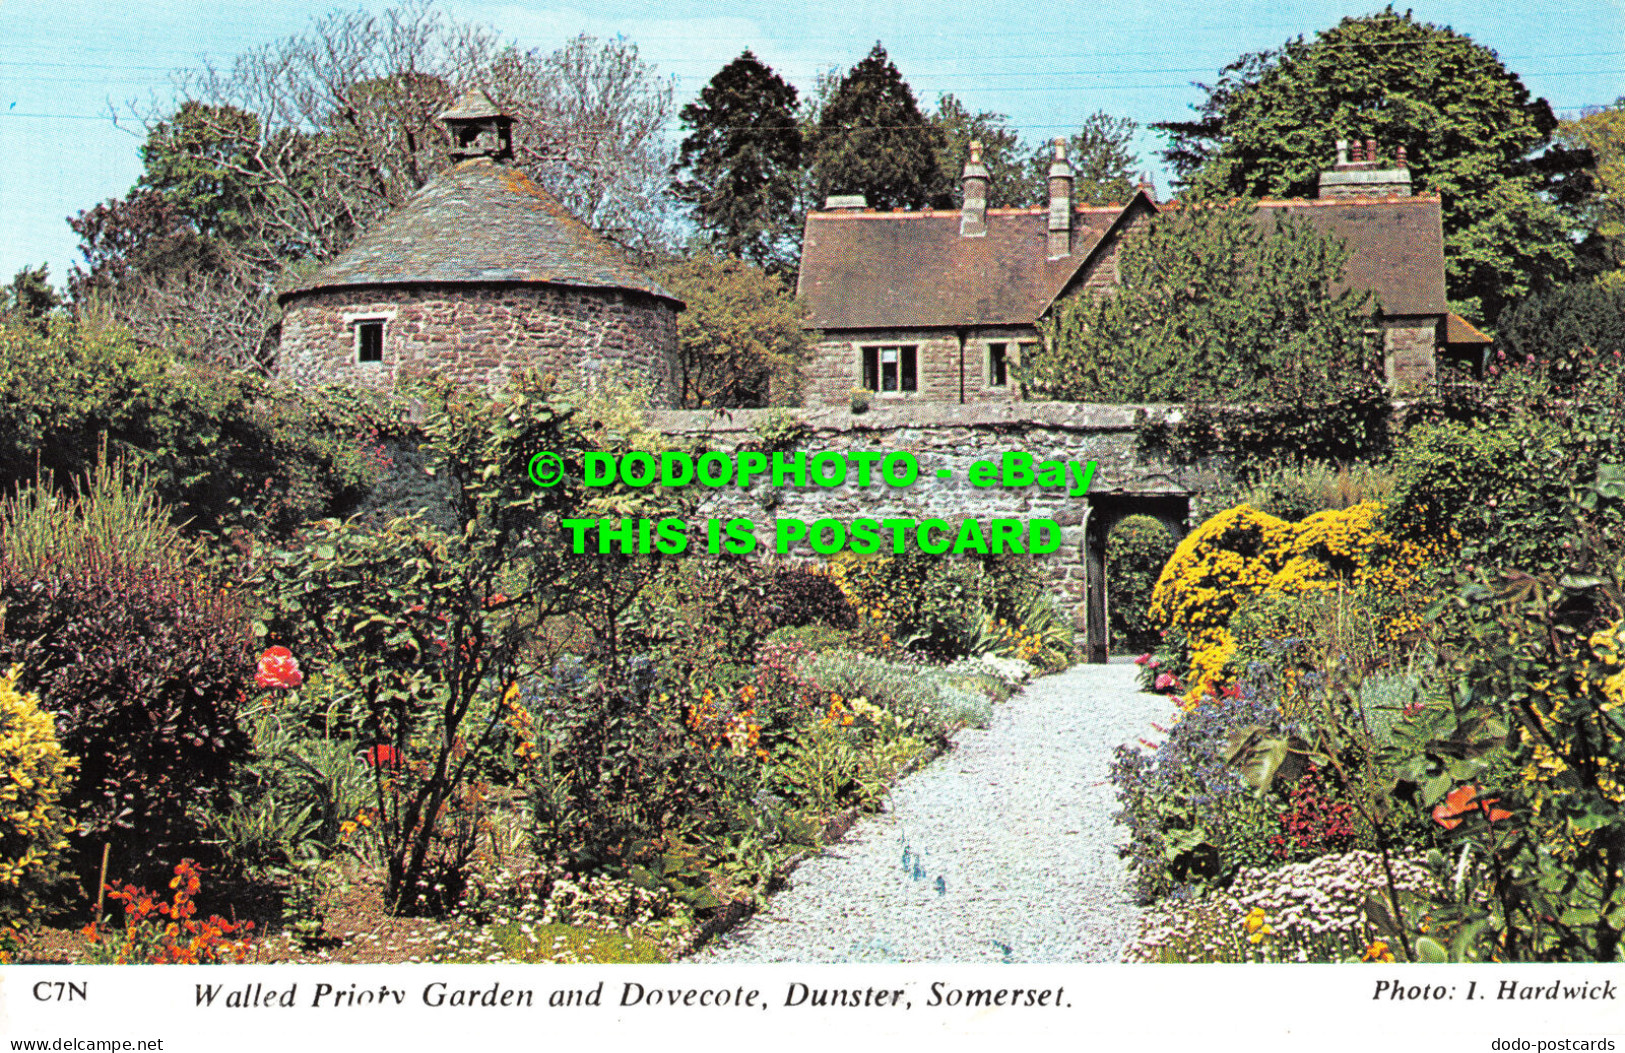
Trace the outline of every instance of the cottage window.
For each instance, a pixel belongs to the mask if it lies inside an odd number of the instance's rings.
[[[383,354],[385,319],[360,319],[354,322],[356,355],[358,363],[383,363]]]
[[[862,382],[864,388],[879,393],[917,392],[917,349],[913,346],[875,346],[861,348]]]
[[[988,344],[987,373],[987,386],[1003,388],[1008,385],[1008,365],[1007,354],[1009,345],[1004,342],[994,342]]]

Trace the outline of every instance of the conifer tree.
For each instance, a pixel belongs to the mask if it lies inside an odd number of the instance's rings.
[[[843,77],[819,115],[812,144],[811,181],[816,201],[821,203],[831,194],[863,194],[870,206],[880,209],[919,209],[933,203],[939,187],[937,158],[942,146],[941,133],[920,110],[913,93],[878,41],[872,51]]]
[[[712,248],[778,272],[793,271],[798,254],[803,142],[796,116],[797,90],[747,50],[712,77],[697,99],[681,109],[680,120],[689,133],[682,143],[674,184],[675,194],[692,209],[692,216]]]

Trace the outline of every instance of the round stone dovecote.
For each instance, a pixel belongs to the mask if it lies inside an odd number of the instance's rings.
[[[504,117],[476,90],[443,115],[463,157],[306,281],[279,294],[283,313],[278,374],[304,387],[336,382],[389,391],[404,381],[437,374],[473,386],[495,387],[527,367],[568,380],[612,373],[651,385],[657,405],[671,403],[677,344],[676,316],[683,304],[631,263],[621,250],[583,225],[545,190],[508,164]],[[482,154],[465,144],[489,145]]]

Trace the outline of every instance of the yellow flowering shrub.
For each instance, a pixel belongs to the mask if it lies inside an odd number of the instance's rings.
[[[1236,644],[1227,629],[1229,619],[1245,598],[1267,589],[1287,562],[1294,537],[1294,525],[1244,504],[1213,516],[1180,542],[1153,589],[1149,614],[1155,624],[1184,630],[1190,661],[1186,679],[1192,685],[1186,701],[1192,702],[1200,696],[1203,684],[1222,681],[1223,669]]]
[[[72,826],[61,803],[71,783],[70,769],[77,763],[62,752],[51,716],[42,709],[36,695],[19,693],[15,687],[19,669],[14,667],[0,678],[0,906],[5,924],[23,920],[39,893],[56,881],[58,862],[67,848]]]
[[[1455,539],[1428,545],[1395,538],[1379,526],[1384,506],[1373,500],[1347,507],[1316,512],[1295,525],[1244,504],[1217,514],[1185,537],[1164,569],[1153,593],[1150,614],[1158,624],[1184,631],[1188,652],[1186,704],[1195,704],[1209,684],[1216,688],[1230,678],[1229,664],[1237,648],[1229,626],[1233,615],[1250,598],[1268,591],[1293,594],[1351,588],[1380,612],[1380,631],[1387,640],[1398,640],[1421,627],[1414,592],[1423,568],[1444,558]]]
[[[1521,774],[1525,784],[1541,784],[1545,792],[1530,794],[1531,809],[1537,818],[1542,818],[1551,799],[1568,791],[1562,776],[1571,768],[1571,751],[1585,743],[1586,737],[1563,733],[1564,725],[1575,719],[1572,710],[1586,711],[1590,706],[1576,704],[1572,691],[1598,689],[1604,698],[1597,711],[1605,716],[1625,707],[1625,621],[1619,621],[1592,635],[1588,642],[1600,677],[1563,677],[1533,685],[1537,690],[1528,711],[1540,725],[1539,731],[1524,725],[1518,732],[1531,758]],[[1596,784],[1599,791],[1615,804],[1625,804],[1625,781],[1618,758],[1590,750],[1586,762],[1596,767]],[[1565,821],[1563,829],[1553,830],[1547,842],[1559,859],[1570,859],[1589,842],[1589,832],[1577,830]]]

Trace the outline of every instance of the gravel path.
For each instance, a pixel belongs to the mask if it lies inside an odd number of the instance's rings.
[[[1116,962],[1138,919],[1115,848],[1122,834],[1110,818],[1118,808],[1106,772],[1114,747],[1149,733],[1151,721],[1165,724],[1174,711],[1165,698],[1137,693],[1133,664],[1083,665],[1036,682],[996,709],[989,729],[958,732],[955,748],[895,787],[886,813],[863,819],[843,840],[801,864],[766,910],[693,956],[695,962]]]

